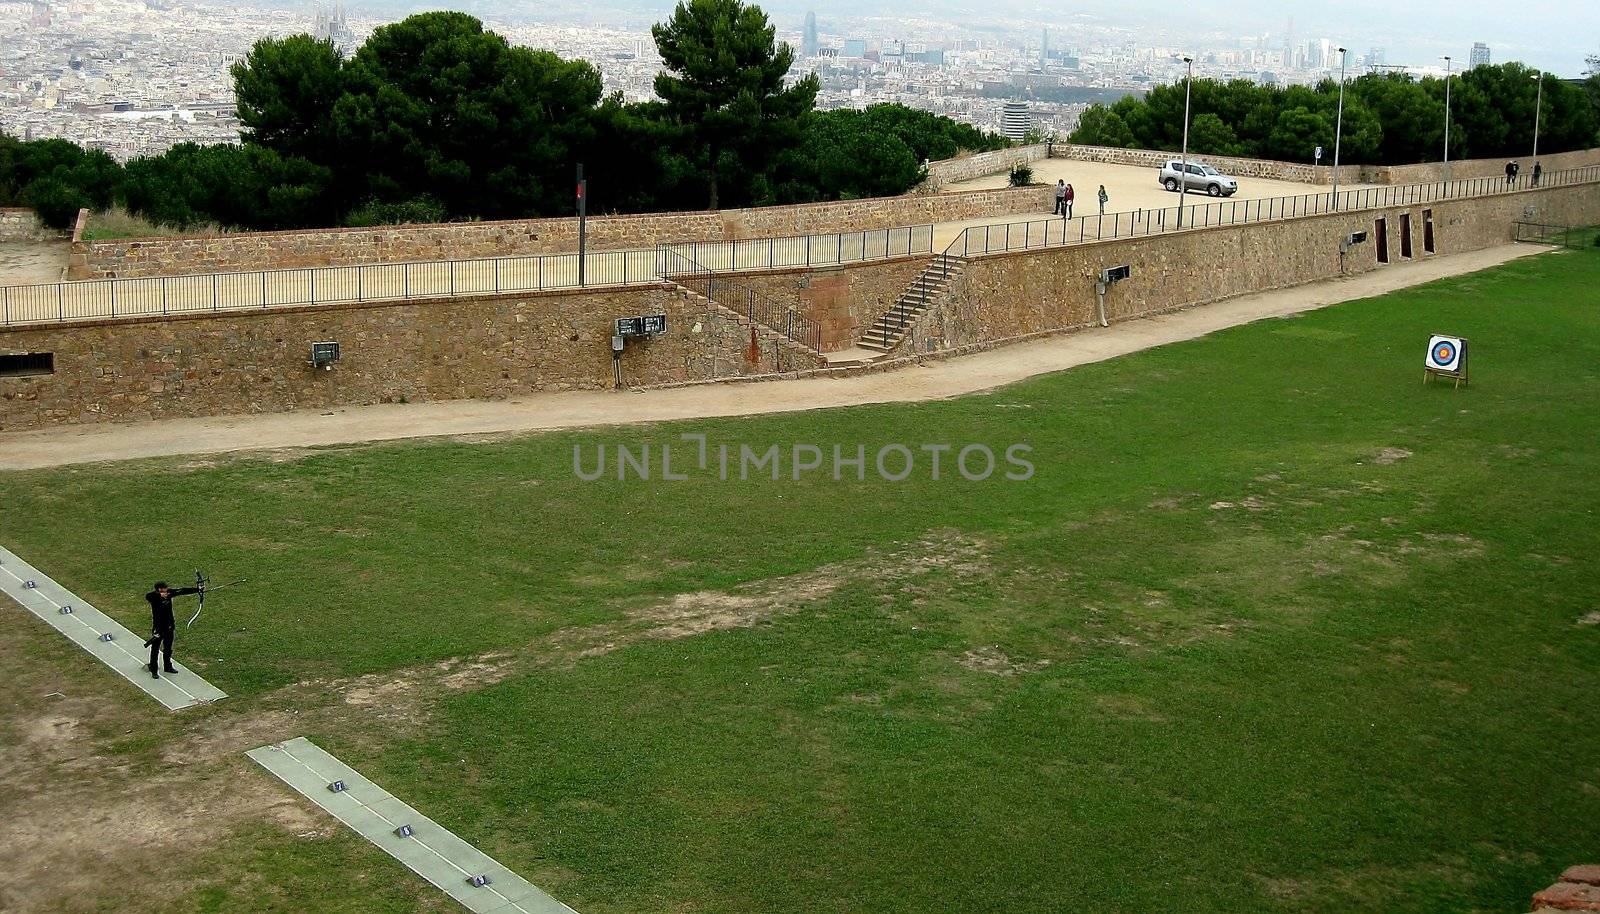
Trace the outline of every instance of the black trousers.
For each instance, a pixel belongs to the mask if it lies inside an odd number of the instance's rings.
[[[151,669],[155,669],[159,652],[164,657],[164,666],[170,668],[172,664],[172,653],[175,628],[157,630],[153,632],[150,647],[150,660],[149,665]]]

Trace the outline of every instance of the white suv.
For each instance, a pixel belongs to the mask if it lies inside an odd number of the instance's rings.
[[[1203,191],[1214,197],[1232,196],[1239,188],[1236,180],[1219,172],[1211,166],[1191,160],[1187,164],[1187,175],[1184,179],[1188,190],[1193,191]],[[1180,177],[1185,175],[1185,166],[1181,160],[1170,160],[1159,170],[1159,182],[1169,191],[1178,192]]]

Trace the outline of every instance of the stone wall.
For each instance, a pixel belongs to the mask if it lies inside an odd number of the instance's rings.
[[[572,252],[577,248],[577,221],[573,218],[439,224],[134,239],[76,243],[70,271],[73,279],[170,275],[406,261],[448,260]],[[1050,188],[1028,187],[719,211],[593,217],[587,222],[590,250],[648,248],[663,242],[712,241],[870,230],[1049,211]]]
[[[1590,184],[1485,197],[1196,230],[1174,234],[974,257],[948,294],[917,323],[898,351],[905,354],[935,352],[1035,334],[1088,326],[1097,319],[1095,280],[1102,268],[1126,264],[1132,268],[1131,278],[1112,285],[1106,296],[1107,319],[1117,321],[1237,296],[1382,268],[1377,259],[1375,219],[1385,218],[1390,263],[1404,262],[1400,250],[1400,215],[1410,213],[1414,258],[1424,257],[1423,222],[1426,210],[1432,213],[1437,254],[1461,253],[1508,242],[1511,223],[1530,214],[1560,224],[1600,223],[1600,185]],[[1341,264],[1338,241],[1356,230],[1369,232],[1369,242],[1353,247]]]
[[[1372,179],[1375,183],[1392,184],[1432,183],[1445,180],[1446,169],[1442,161],[1412,165],[1375,167]],[[1503,177],[1507,159],[1475,159],[1452,162],[1449,168],[1450,180],[1458,180],[1492,177]],[[1547,155],[1540,155],[1539,160],[1547,173],[1557,171],[1600,164],[1600,148]],[[1516,158],[1522,167],[1521,177],[1526,180],[1530,175],[1534,159],[1530,156],[1520,157]]]
[[[794,304],[802,314],[817,322],[822,330],[822,352],[834,352],[854,346],[862,331],[888,310],[901,293],[929,262],[931,257],[925,255],[811,270],[786,270],[738,275],[737,281],[776,301]]]
[[[726,309],[664,286],[592,289],[581,292],[491,296],[412,303],[371,303],[193,316],[76,323],[46,327],[0,328],[0,355],[53,352],[54,374],[0,378],[0,432],[57,423],[150,419],[459,398],[498,398],[539,391],[613,387],[610,342],[616,317],[665,312],[669,331],[655,339],[630,342],[621,361],[626,387],[814,368],[821,358],[758,327],[753,354],[751,327]],[[310,345],[321,340],[339,340],[343,356],[332,370],[314,370],[309,363]]]
[[[1319,185],[1331,185],[1333,172],[1332,166],[1197,154],[1191,152],[1191,158],[1202,161],[1229,175],[1259,177]],[[1340,165],[1340,183],[1412,184],[1444,181],[1445,167],[1442,161],[1401,166]],[[1175,152],[1076,145],[1056,143],[1052,148],[1051,157],[1085,161],[1131,165],[1155,169],[1179,155]],[[1449,170],[1451,179],[1503,176],[1506,159],[1475,159],[1452,162]],[[1547,172],[1600,164],[1600,148],[1539,156]],[[1532,165],[1532,157],[1519,157],[1526,176]]]
[[[1048,144],[1031,144],[932,162],[927,165],[928,177],[918,191],[929,192],[936,191],[945,185],[1001,173],[1009,173],[1014,166],[1038,161],[1047,157],[1049,148]]]
[[[398,302],[360,303],[0,328],[0,355],[54,353],[54,373],[26,377],[0,376],[0,431],[58,423],[262,412],[411,400],[507,397],[535,391],[611,387],[610,338],[615,317],[665,312],[669,331],[657,339],[630,344],[623,360],[625,385],[639,386],[817,369],[823,359],[758,327],[753,348],[750,326],[732,312],[666,285]],[[1094,278],[1102,267],[1128,263],[1133,275],[1107,294],[1108,317],[1117,320],[1378,268],[1374,218],[1387,219],[1390,260],[1399,262],[1400,214],[1411,214],[1416,257],[1423,255],[1423,213],[1431,210],[1438,253],[1458,253],[1506,242],[1512,220],[1531,218],[1566,224],[1600,223],[1600,183],[1081,244],[973,258],[950,292],[916,324],[901,352],[936,352],[1086,326],[1095,316]],[[849,340],[886,309],[927,260],[914,257],[807,272],[784,271],[742,276],[743,281],[801,309],[825,326],[831,345]],[[332,371],[315,371],[307,364],[311,342],[341,341],[344,357]],[[1374,233],[1340,262],[1338,240],[1354,230]]]
[[[0,242],[64,240],[67,234],[42,224],[34,210],[26,208],[0,208]]]
[[[1190,158],[1211,165],[1227,175],[1258,177],[1311,184],[1331,184],[1333,167],[1280,161],[1205,155],[1191,152]],[[1128,165],[1158,169],[1166,162],[1179,157],[1177,152],[1092,146],[1057,143],[1051,149],[1051,157],[1092,162]],[[1356,183],[1364,180],[1365,166],[1344,165],[1340,167],[1341,183]]]
[[[1413,259],[1425,257],[1425,219],[1431,213],[1437,255],[1478,250],[1510,241],[1512,223],[1521,219],[1573,226],[1600,223],[1600,184],[1592,183],[1461,199],[1198,230],[1190,232],[974,257],[943,303],[929,312],[900,346],[904,353],[941,350],[1090,324],[1097,314],[1093,283],[1101,268],[1123,264],[1133,267],[1133,278],[1113,286],[1105,300],[1109,320],[1137,317],[1245,294],[1302,284],[1381,267],[1378,261],[1376,219],[1384,218],[1389,263],[1401,263],[1401,214],[1410,216]],[[1340,263],[1337,240],[1355,231],[1368,231],[1368,242],[1354,247]],[[1227,263],[1228,269],[1208,269],[1202,264]]]

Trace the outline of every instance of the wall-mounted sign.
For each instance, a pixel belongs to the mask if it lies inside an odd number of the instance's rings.
[[[619,318],[616,322],[616,335],[625,337],[632,336],[644,336],[665,333],[667,328],[667,322],[665,314]]]

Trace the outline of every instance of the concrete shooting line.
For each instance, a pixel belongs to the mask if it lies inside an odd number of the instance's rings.
[[[168,708],[175,711],[225,698],[226,694],[174,660],[179,672],[154,679],[147,669],[149,655],[142,647],[143,639],[71,592],[4,547],[0,545],[0,591],[28,610]],[[71,612],[62,612],[69,605]],[[29,580],[36,586],[27,587]]]
[[[577,914],[573,910],[428,818],[302,736],[287,741],[250,750],[247,755],[275,776],[476,914]],[[476,885],[473,878],[487,876],[487,883]],[[343,790],[330,789],[335,782],[343,782]],[[398,834],[402,826],[409,826],[409,835]]]

